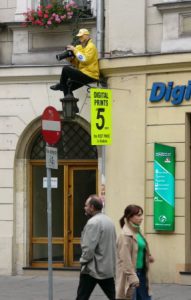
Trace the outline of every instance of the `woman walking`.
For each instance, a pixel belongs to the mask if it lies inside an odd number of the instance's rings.
[[[130,205],[125,208],[124,214],[120,220],[120,225],[122,229],[117,241],[117,263],[116,286],[116,300],[122,299],[141,300],[151,300],[151,294],[149,282],[149,264],[154,261],[154,260],[150,253],[147,241],[143,236],[140,231],[140,226],[142,222],[143,218],[143,210],[140,206],[134,205]]]

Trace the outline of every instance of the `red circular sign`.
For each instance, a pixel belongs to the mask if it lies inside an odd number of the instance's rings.
[[[58,112],[54,107],[50,106],[48,106],[44,111],[42,115],[42,134],[44,139],[47,143],[51,145],[56,144],[59,140],[61,136],[61,122],[60,117]]]

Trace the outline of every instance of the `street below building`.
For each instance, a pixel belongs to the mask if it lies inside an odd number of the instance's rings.
[[[16,276],[0,276],[0,299],[3,300],[48,300],[48,276],[22,276],[18,275]],[[172,284],[153,284],[153,300],[191,300],[191,286],[180,285]],[[53,300],[75,300],[78,283],[78,276],[61,276],[63,275],[55,276],[53,274]],[[91,300],[108,300],[103,294],[99,287],[96,287],[90,299]]]

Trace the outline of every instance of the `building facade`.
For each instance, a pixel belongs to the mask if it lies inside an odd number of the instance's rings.
[[[144,223],[143,230],[149,241],[152,253],[156,260],[152,267],[153,282],[169,282],[190,283],[189,273],[191,264],[190,191],[190,121],[191,106],[189,94],[191,71],[191,24],[191,1],[149,0],[121,0],[120,4],[113,0],[104,0],[105,25],[104,30],[104,54],[100,60],[100,69],[113,93],[113,133],[112,144],[103,148],[90,145],[90,102],[87,87],[80,88],[74,95],[79,98],[79,115],[71,122],[62,121],[62,138],[58,145],[59,170],[53,172],[53,176],[58,178],[58,188],[53,190],[53,259],[55,268],[77,268],[80,253],[79,240],[81,229],[85,221],[83,215],[83,202],[88,193],[101,192],[101,187],[105,186],[105,211],[114,221],[119,231],[118,221],[127,205],[134,202],[144,208]],[[60,98],[63,94],[49,90],[50,85],[58,80],[62,65],[56,61],[55,55],[62,50],[62,46],[70,43],[72,34],[76,25],[73,21],[50,30],[34,27],[22,27],[22,15],[35,1],[23,0],[11,1],[5,0],[0,3],[0,41],[1,45],[0,56],[0,98],[1,102],[0,125],[0,190],[1,196],[0,223],[0,274],[22,274],[25,268],[47,267],[46,196],[46,190],[43,186],[43,180],[46,176],[45,159],[45,145],[41,133],[41,115],[46,106],[51,105],[58,109],[62,117]],[[153,226],[154,162],[154,143],[158,143],[175,147],[176,154],[175,191],[175,231],[156,231]],[[96,43],[96,1],[88,2],[92,6],[93,12],[90,17],[79,21],[78,26],[88,28]],[[165,100],[165,91],[160,100],[153,102],[149,101],[154,82],[159,83],[167,90],[168,85],[169,101]],[[34,5],[40,5],[37,0]]]

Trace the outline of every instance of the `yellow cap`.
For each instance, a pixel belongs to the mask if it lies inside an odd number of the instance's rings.
[[[89,35],[90,34],[88,30],[86,29],[80,29],[77,35],[75,36],[80,37],[84,35]]]

